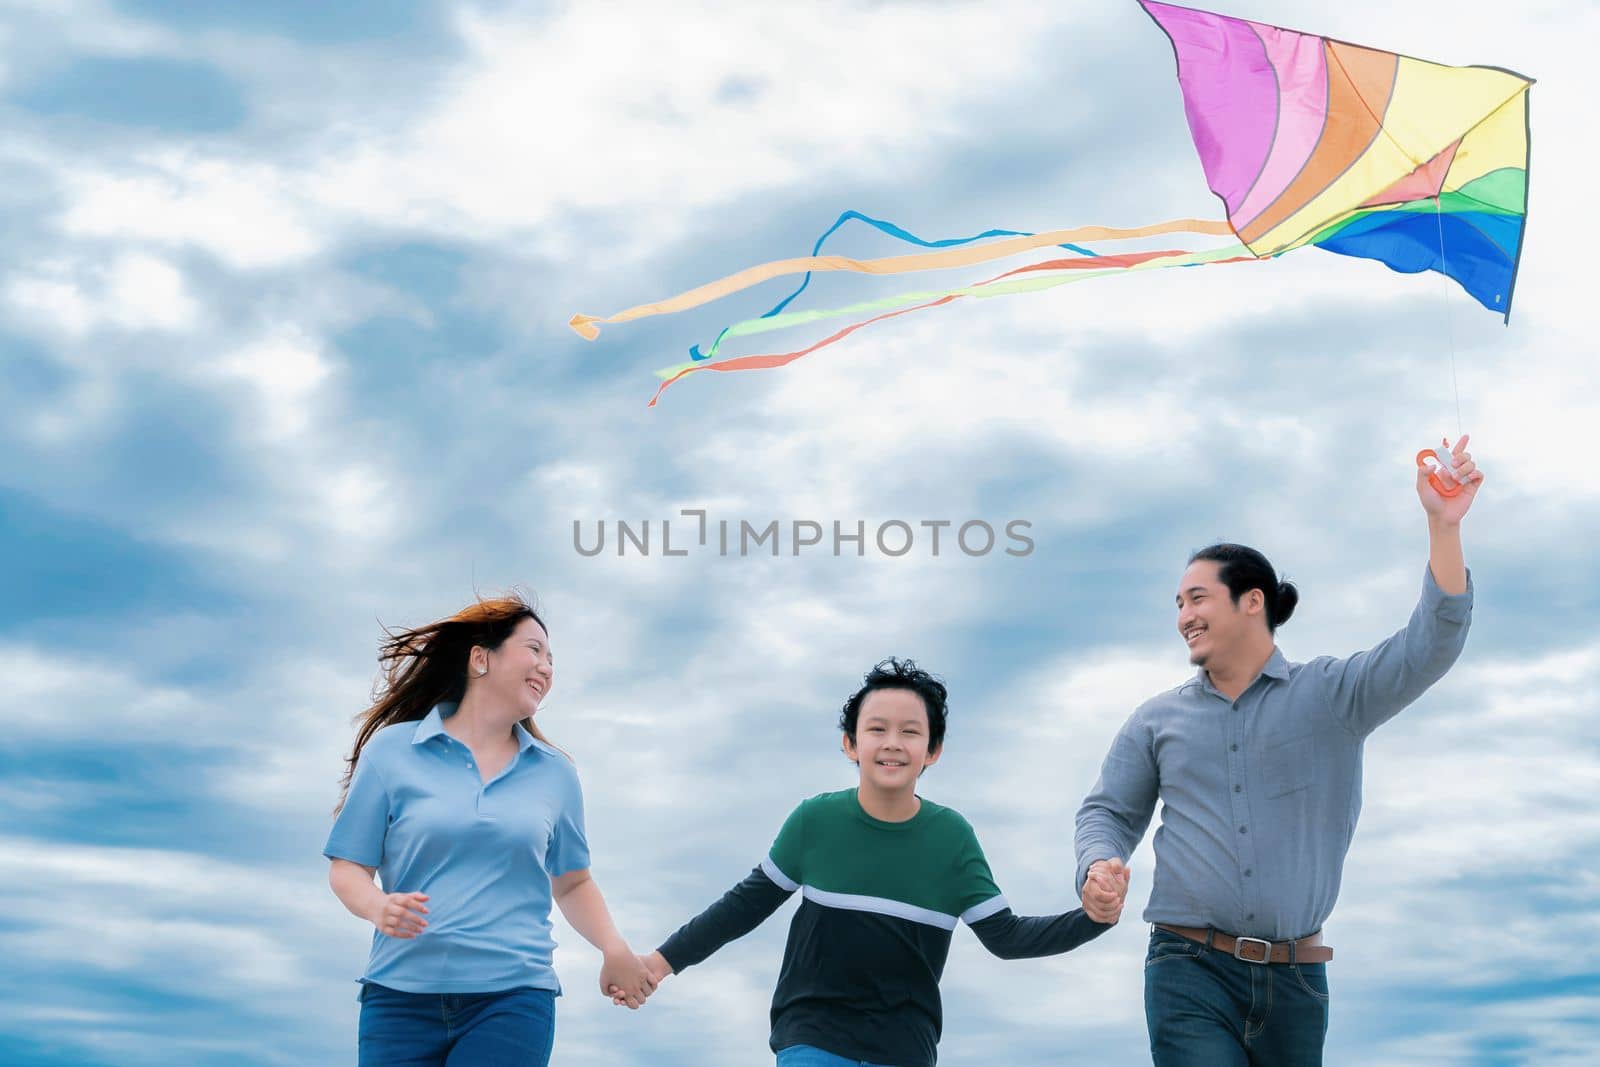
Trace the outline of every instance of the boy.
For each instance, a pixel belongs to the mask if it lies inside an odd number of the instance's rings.
[[[858,788],[808,798],[787,818],[770,853],[749,876],[643,959],[656,980],[695,964],[762,923],[798,888],[804,897],[793,921],[771,1010],[771,1045],[779,1067],[834,1067],[838,1065],[933,1067],[942,1020],[938,986],[956,923],[965,920],[992,954],[1009,959],[1061,954],[1110,929],[1078,910],[1047,917],[1016,917],[996,886],[972,828],[959,813],[916,796],[917,776],[939,758],[946,725],[946,687],[912,662],[892,659],[879,663],[843,707],[839,722],[844,753],[861,768]]]

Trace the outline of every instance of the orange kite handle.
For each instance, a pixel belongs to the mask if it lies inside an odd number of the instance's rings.
[[[1418,467],[1428,472],[1427,480],[1436,493],[1445,498],[1453,498],[1463,491],[1464,485],[1460,483],[1447,486],[1439,476],[1439,469],[1450,470],[1451,466],[1447,458],[1448,454],[1439,449],[1430,449],[1426,448],[1419,451],[1416,456],[1416,462]],[[1430,459],[1434,465],[1430,465]]]

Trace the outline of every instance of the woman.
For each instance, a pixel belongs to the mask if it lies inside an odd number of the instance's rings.
[[[360,724],[339,808],[324,853],[331,860],[330,885],[349,911],[376,927],[369,962],[360,982],[359,1064],[545,1067],[554,1041],[554,999],[561,990],[552,966],[551,902],[583,937],[604,953],[600,989],[618,988],[629,1007],[640,1006],[655,984],[617,931],[590,871],[579,782],[571,759],[547,741],[532,718],[551,685],[553,666],[546,627],[526,601],[514,596],[480,601],[446,620],[392,635],[380,646],[386,681]]]

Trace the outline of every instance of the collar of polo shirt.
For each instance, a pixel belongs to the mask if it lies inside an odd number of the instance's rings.
[[[439,703],[432,708],[426,717],[419,721],[412,737],[412,744],[422,744],[439,735],[449,736],[444,729],[443,721],[457,710],[459,703],[448,701]],[[555,748],[538,740],[518,721],[513,728],[519,744],[519,752],[532,747],[551,755],[560,755]]]

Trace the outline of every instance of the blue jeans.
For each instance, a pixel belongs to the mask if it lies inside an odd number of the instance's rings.
[[[1152,1055],[1156,1067],[1320,1067],[1330,1007],[1325,964],[1252,964],[1167,931],[1153,929],[1145,966],[1145,1008]]]
[[[528,988],[473,994],[427,994],[402,992],[368,982],[362,988],[359,1024],[359,1067],[547,1067],[555,1038],[554,991]]]
[[[809,1045],[797,1045],[787,1047],[777,1052],[776,1067],[891,1067],[847,1058]]]

